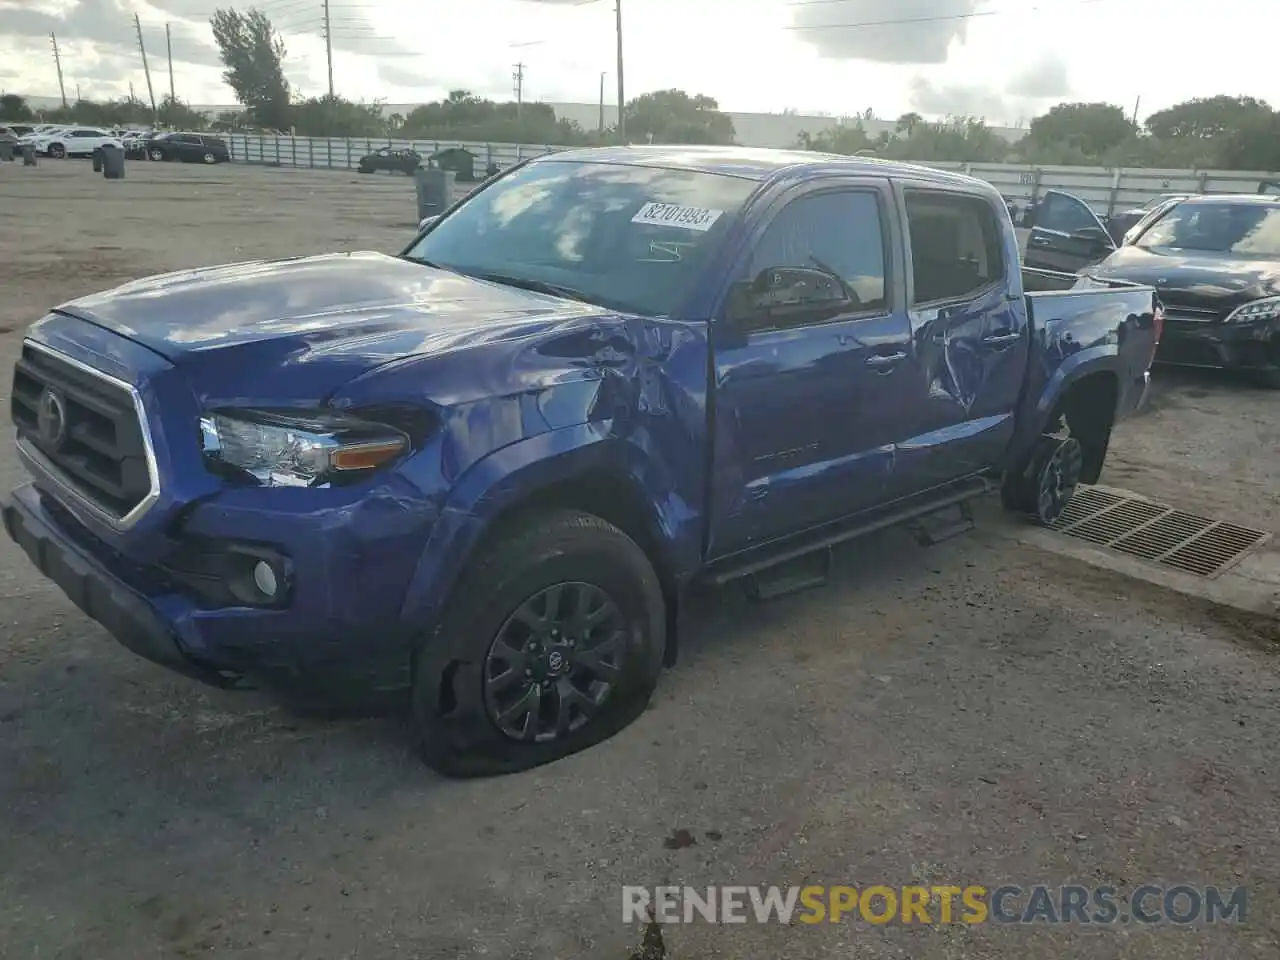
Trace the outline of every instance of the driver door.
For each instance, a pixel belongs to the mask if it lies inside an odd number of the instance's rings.
[[[735,281],[712,325],[714,360],[714,450],[710,551],[717,558],[884,503],[894,462],[894,445],[910,422],[902,414],[911,402],[911,344],[892,198],[887,180],[840,179],[817,183],[780,196],[750,230],[748,245],[731,275]],[[792,304],[748,323],[731,318],[734,301],[754,296],[763,308],[780,300]],[[774,278],[783,278],[785,289],[775,289]],[[823,300],[839,305],[823,310]]]
[[[1049,190],[1035,208],[1034,219],[1023,258],[1024,266],[1067,273],[1075,273],[1087,266],[1102,260],[1117,248],[1108,230],[1086,202],[1075,196],[1061,191]]]

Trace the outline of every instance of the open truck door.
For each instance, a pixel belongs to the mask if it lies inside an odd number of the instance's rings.
[[[1075,196],[1061,191],[1049,190],[1034,208],[1033,220],[1024,255],[1024,264],[1032,268],[1072,273],[1103,259],[1116,249],[1116,244],[1106,227],[1086,202]]]

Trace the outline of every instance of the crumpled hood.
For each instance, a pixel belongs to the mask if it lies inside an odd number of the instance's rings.
[[[138,342],[183,369],[198,394],[227,401],[276,397],[285,400],[321,399],[344,383],[381,364],[412,356],[435,354],[481,343],[526,336],[601,313],[597,307],[476,280],[379,253],[362,252],[243,263],[184,271],[146,278],[66,303],[57,309]]]
[[[67,303],[57,310],[132,339],[181,368],[200,396],[231,403],[240,399],[321,399],[351,379],[390,361],[539,333],[558,325],[599,314],[599,308],[474,279],[378,253],[362,252],[251,262],[152,276]]]

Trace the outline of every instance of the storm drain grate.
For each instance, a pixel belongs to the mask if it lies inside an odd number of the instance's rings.
[[[1081,486],[1053,527],[1061,533],[1136,557],[1205,577],[1213,577],[1223,572],[1268,538],[1265,532],[1180,511],[1163,504],[1122,492]]]

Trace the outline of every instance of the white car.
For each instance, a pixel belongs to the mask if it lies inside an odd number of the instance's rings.
[[[32,141],[37,151],[54,158],[91,155],[97,148],[110,145],[123,149],[121,140],[105,130],[99,128],[77,127],[71,127],[38,135]]]

